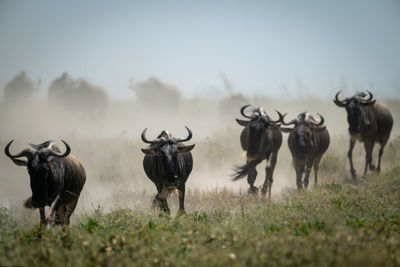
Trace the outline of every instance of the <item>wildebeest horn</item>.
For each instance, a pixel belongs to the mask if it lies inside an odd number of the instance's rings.
[[[178,142],[182,142],[189,141],[192,137],[192,132],[186,125],[185,128],[186,128],[188,132],[188,136],[185,138],[175,138],[175,141]]]
[[[32,149],[28,148],[27,148],[23,150],[19,153],[15,155],[13,155],[9,152],[9,148],[11,144],[12,144],[14,140],[12,140],[6,145],[5,149],[5,153],[9,158],[13,159],[21,157],[25,157],[29,158],[31,157],[33,152]]]
[[[314,126],[322,126],[324,123],[324,119],[322,115],[318,113],[317,113],[320,118],[320,122],[318,122],[318,123],[312,120],[308,120],[308,122],[312,124]]]
[[[156,139],[151,141],[147,140],[147,137],[146,139],[145,134],[147,130],[147,128],[145,128],[142,133],[141,136],[143,142],[150,144],[155,144],[160,142],[161,141],[160,139]]]
[[[334,103],[339,106],[342,107],[346,106],[347,102],[347,99],[342,100],[338,100],[340,99],[338,98],[340,93],[342,92],[340,91],[338,91],[335,96]]]
[[[281,123],[284,125],[289,125],[293,124],[296,125],[297,123],[297,118],[294,119],[287,123],[284,121],[284,117],[288,114],[286,113],[283,115],[281,115],[282,117]]]
[[[282,115],[279,111],[275,110],[278,114],[279,118],[276,120],[272,120],[270,116],[267,115],[262,117],[262,119],[266,122],[273,124],[276,124],[281,122],[286,114],[284,115]]]
[[[66,142],[63,140],[61,140],[64,144],[66,147],[66,151],[63,153],[57,152],[49,148],[44,149],[42,153],[46,154],[46,157],[52,156],[57,157],[65,157],[69,155],[71,151],[71,149],[67,142]]]
[[[243,116],[247,118],[251,119],[254,117],[246,115],[244,112],[245,109],[251,105],[246,105],[242,107],[240,111],[242,115]]]
[[[373,94],[368,90],[366,90],[368,94],[368,98],[364,98],[366,99],[362,98],[361,101],[361,102],[365,103],[369,103],[372,102],[373,96]],[[365,97],[367,97],[366,95]]]

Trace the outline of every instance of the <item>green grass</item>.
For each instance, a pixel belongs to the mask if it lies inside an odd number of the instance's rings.
[[[45,229],[18,221],[9,209],[0,208],[0,265],[53,266],[185,266],[189,265],[202,266],[241,266],[245,265],[256,266],[306,265],[323,266],[400,266],[400,166],[380,175],[373,175],[357,186],[330,183],[299,193],[295,191],[288,193],[282,200],[267,202],[255,197],[235,193],[225,190],[217,191],[189,193],[187,201],[199,201],[206,204],[206,208],[179,217],[159,216],[158,213],[146,208],[124,209],[116,209],[106,212],[99,207],[88,213],[74,214],[76,222],[68,229],[59,227]]]

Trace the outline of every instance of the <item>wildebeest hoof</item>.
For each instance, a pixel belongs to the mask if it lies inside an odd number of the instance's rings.
[[[257,194],[258,192],[258,188],[254,186],[251,186],[248,191],[248,194]]]
[[[180,210],[177,212],[177,216],[187,215],[185,214],[187,214],[185,210]]]
[[[371,164],[370,166],[370,170],[373,171],[377,170],[376,169],[375,165]]]

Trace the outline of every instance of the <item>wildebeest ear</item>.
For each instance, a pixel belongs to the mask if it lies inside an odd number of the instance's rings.
[[[321,132],[326,129],[326,126],[322,126],[318,127],[314,127],[310,129],[312,129],[312,132],[316,132],[317,133]]]
[[[285,127],[280,127],[281,130],[286,133],[290,133],[294,130],[293,129]]]
[[[12,159],[12,160],[16,165],[21,166],[27,166],[27,161],[18,159],[13,158],[15,159]]]
[[[235,120],[237,121],[239,125],[243,126],[247,127],[246,126],[250,125],[251,121],[247,121],[238,119]]]
[[[178,149],[178,153],[184,153],[189,152],[194,148],[195,144],[191,145],[190,145],[183,147],[179,147]]]
[[[141,149],[144,154],[147,155],[152,156],[159,155],[159,153],[156,149],[152,148],[147,148],[149,149]]]

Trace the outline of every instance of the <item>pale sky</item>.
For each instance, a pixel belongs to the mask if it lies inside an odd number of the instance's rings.
[[[118,98],[132,97],[133,93],[128,88],[129,80],[142,81],[154,76],[179,87],[187,97],[216,86],[223,89],[220,73],[224,73],[230,80],[236,90],[248,95],[259,94],[278,96],[286,93],[291,96],[302,95],[301,88],[305,87],[308,94],[327,95],[332,93],[332,86],[338,87],[343,78],[348,82],[349,91],[373,85],[372,89],[381,97],[395,97],[400,91],[400,1],[352,1],[348,0],[328,1],[52,1],[36,1],[0,0],[0,88],[24,69],[32,79],[42,78],[41,90],[44,95],[51,81],[66,71],[74,78],[85,78],[94,83],[104,86],[109,93]],[[286,86],[288,90],[283,93],[278,90]]]

